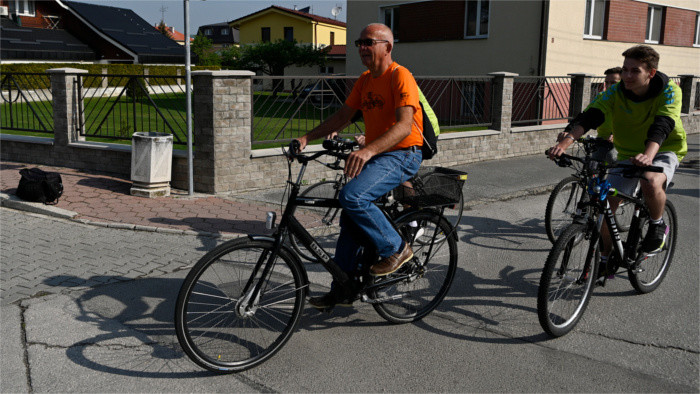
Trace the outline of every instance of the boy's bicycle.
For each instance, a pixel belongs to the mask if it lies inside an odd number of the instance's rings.
[[[422,319],[440,304],[449,289],[456,271],[458,254],[456,230],[442,215],[445,206],[456,202],[456,189],[461,189],[463,181],[435,176],[420,182],[421,187],[405,193],[404,201],[412,206],[393,219],[384,211],[405,241],[411,245],[415,256],[392,275],[377,277],[369,275],[368,268],[379,260],[371,247],[363,247],[356,273],[349,275],[341,270],[330,256],[295,217],[298,207],[319,206],[330,208],[340,208],[336,198],[305,198],[298,196],[307,164],[323,155],[346,158],[347,154],[333,148],[311,154],[295,154],[297,146],[289,145],[289,197],[278,227],[272,236],[250,236],[225,242],[201,258],[189,272],[178,295],[175,313],[175,327],[179,342],[185,352],[195,363],[209,370],[222,373],[237,372],[256,366],[273,356],[289,339],[298,325],[309,287],[307,273],[297,254],[283,242],[288,233],[293,234],[333,277],[348,297],[371,304],[382,317],[393,323],[405,323]],[[297,178],[292,182],[290,163],[296,159],[301,165]]]
[[[545,211],[545,229],[549,239],[553,244],[561,234],[572,222],[575,216],[588,213],[578,210],[579,202],[584,202],[590,198],[587,192],[587,183],[589,178],[595,175],[585,163],[594,158],[602,158],[612,147],[612,143],[605,139],[589,137],[576,140],[582,154],[581,161],[558,161],[559,165],[573,167],[576,173],[561,180],[554,188],[550,194]],[[634,208],[633,204],[623,200],[615,213],[619,231],[624,232],[628,231]],[[584,204],[583,208],[591,208]]]
[[[299,197],[328,198],[337,199],[341,189],[348,181],[343,172],[342,158],[337,157],[331,162],[318,161],[323,165],[330,169],[341,172],[335,176],[335,180],[324,180],[311,185],[300,192]],[[316,237],[332,239],[337,238],[339,227],[340,209],[333,207],[307,207],[306,209],[314,213],[319,219],[313,232]],[[447,217],[448,221],[457,229],[463,213],[464,205],[463,190],[458,189],[458,201],[454,204],[447,206],[451,214]],[[376,202],[381,205],[392,217],[396,217],[404,210],[404,206],[394,197],[393,193],[389,193]],[[318,262],[313,254],[304,247],[293,234],[290,234],[289,241],[292,247],[302,259],[312,262]],[[452,175],[458,178],[465,178],[464,174],[450,170],[446,170],[440,167],[421,167],[417,177],[429,172],[442,171],[443,177]],[[335,137],[326,143],[344,147],[350,152],[358,146],[355,141]]]
[[[670,200],[666,201],[663,218],[670,231],[662,251],[657,254],[649,255],[641,251],[640,245],[649,223],[649,213],[640,190],[635,197],[618,191],[606,180],[609,168],[623,168],[625,176],[642,178],[644,172],[662,172],[661,167],[643,167],[621,164],[610,164],[592,159],[586,160],[563,153],[557,161],[579,161],[588,167],[586,175],[588,199],[579,201],[579,210],[589,213],[578,217],[560,236],[550,251],[540,279],[537,305],[540,324],[549,335],[556,337],[563,336],[574,328],[582,316],[590,299],[595,283],[604,270],[605,275],[598,284],[605,285],[607,275],[615,274],[619,269],[626,269],[632,286],[640,293],[649,293],[658,287],[667,273],[674,253],[677,235],[677,220],[675,208]],[[621,240],[616,218],[612,213],[608,199],[611,194],[634,205],[634,213],[626,241]],[[601,232],[603,221],[607,224],[613,248],[609,257],[606,267],[599,267],[600,251],[602,247]]]

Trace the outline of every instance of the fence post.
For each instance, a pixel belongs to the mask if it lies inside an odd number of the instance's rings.
[[[194,92],[193,107],[193,130],[196,147],[194,161],[194,187],[197,192],[216,193],[234,191],[234,186],[244,174],[251,155],[251,143],[252,107],[251,96],[253,71],[214,71],[207,70],[192,72]]]
[[[511,127],[513,104],[513,94],[514,78],[520,74],[507,72],[494,72],[487,74],[493,76],[493,103],[492,128],[504,132],[509,132]]]
[[[572,118],[584,111],[591,101],[591,87],[593,75],[594,74],[578,73],[567,74],[572,77],[570,99],[570,115]]]
[[[692,113],[695,109],[695,104],[698,86],[700,82],[700,78],[698,78],[694,75],[690,74],[691,75],[678,75],[681,79],[680,83],[680,87],[682,91],[682,105],[681,112],[687,114]]]
[[[101,85],[103,89],[107,89],[109,85],[108,80],[107,73],[108,75],[108,69],[106,68],[102,68],[102,70],[101,74],[103,75],[102,79],[102,83]]]
[[[47,71],[50,75],[51,83],[52,100],[54,123],[54,144],[57,146],[66,146],[73,142],[85,140],[84,136],[81,136],[79,129],[81,125],[80,117],[82,113],[81,109],[83,104],[79,99],[78,93],[74,86],[78,78],[78,74],[87,74],[88,70],[83,70],[71,68],[47,69]]]

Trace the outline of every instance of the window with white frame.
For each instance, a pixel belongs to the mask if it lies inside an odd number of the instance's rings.
[[[694,43],[693,45],[697,47],[700,46],[700,13],[697,13],[696,15],[695,34],[694,39]]]
[[[207,28],[204,30],[204,34],[207,36],[211,36],[213,34],[213,30],[211,28]]]
[[[10,14],[14,14],[26,16],[35,16],[35,7],[34,0],[9,0],[8,2]]]
[[[661,37],[662,26],[663,12],[663,7],[656,5],[648,5],[647,21],[646,30],[646,35],[645,42],[648,43],[659,44]]]
[[[220,32],[222,36],[227,36],[229,33],[229,29],[227,28],[222,28]]]
[[[465,38],[483,38],[488,37],[488,31],[490,15],[490,0],[467,0],[466,4],[465,19],[465,32],[464,34]]]
[[[584,38],[603,39],[603,34],[605,22],[605,0],[586,0],[586,9],[584,29]]]
[[[381,7],[380,10],[380,22],[384,24],[389,27],[394,35],[394,39],[398,41],[399,17],[399,7]]]

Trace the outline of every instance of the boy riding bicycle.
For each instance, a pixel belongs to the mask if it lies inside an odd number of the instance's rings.
[[[669,230],[662,217],[666,200],[665,191],[681,161],[687,152],[686,134],[682,126],[680,114],[682,100],[680,88],[664,74],[658,71],[659,54],[650,46],[640,45],[625,50],[621,82],[602,93],[579,115],[566,127],[564,135],[548,153],[552,159],[564,153],[569,146],[589,130],[598,127],[606,121],[611,120],[615,147],[618,152],[618,160],[640,166],[658,166],[664,169],[663,173],[646,172],[642,181],[623,177],[620,172],[610,174],[608,179],[613,187],[632,196],[639,185],[650,212],[651,220],[648,231],[642,243],[642,252],[652,255],[662,250]],[[612,246],[607,235],[607,226],[602,227],[604,245],[600,265],[604,267]],[[613,213],[620,201],[612,196],[610,202]]]

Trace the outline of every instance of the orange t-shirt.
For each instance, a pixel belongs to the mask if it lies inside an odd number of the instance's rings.
[[[389,151],[416,146],[423,146],[422,130],[416,126],[423,124],[423,116],[419,101],[419,97],[417,84],[411,73],[405,67],[401,67],[394,61],[389,68],[378,78],[371,77],[369,70],[363,73],[355,84],[345,104],[354,109],[362,110],[365,124],[365,134],[366,142],[370,143],[390,129],[396,122],[395,109],[405,106],[410,106],[414,108],[413,122],[411,128],[411,134],[393,147]]]

